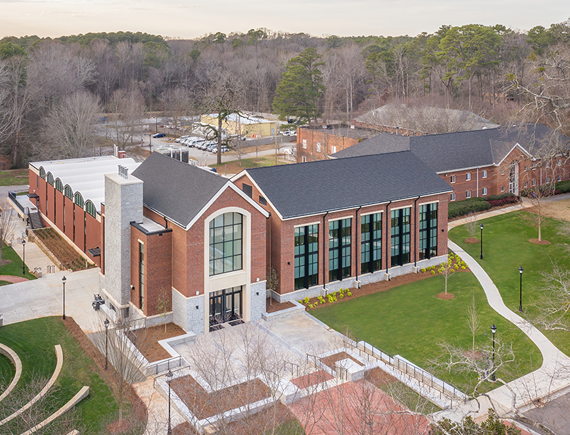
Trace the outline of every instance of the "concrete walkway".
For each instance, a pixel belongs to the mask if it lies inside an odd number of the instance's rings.
[[[66,276],[66,315],[72,316],[86,334],[100,329],[99,320],[91,306],[94,294],[99,292],[99,268],[75,272],[60,272],[44,276],[40,279],[17,283],[0,287],[0,312],[3,316],[5,325],[46,316],[62,315],[63,307],[63,292],[62,277]]]
[[[561,352],[548,338],[529,322],[506,307],[498,289],[485,271],[478,262],[455,243],[449,240],[449,248],[461,257],[467,264],[484,289],[489,305],[498,313],[516,326],[528,336],[539,349],[543,357],[543,364],[539,369],[494,390],[488,394],[452,410],[446,410],[439,413],[438,417],[445,417],[458,421],[468,414],[472,414],[476,417],[484,415],[488,408],[493,407],[503,414],[529,404],[538,399],[542,399],[570,386],[570,358]],[[532,205],[525,203],[481,214],[476,216],[478,220],[522,209]],[[471,218],[466,218],[448,223],[450,229],[468,222]],[[570,198],[570,193],[550,198],[550,202],[564,200]]]

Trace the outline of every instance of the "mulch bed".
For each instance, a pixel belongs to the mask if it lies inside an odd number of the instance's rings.
[[[172,357],[157,341],[185,334],[187,333],[184,330],[174,323],[167,323],[165,332],[165,325],[159,325],[142,329],[132,330],[127,333],[128,337],[148,361],[152,362],[158,361]]]
[[[269,300],[272,298],[267,298],[266,301],[266,311],[267,313],[271,313],[283,310],[289,308],[295,307],[295,305],[291,302],[282,302],[280,303],[274,300]]]
[[[333,376],[324,370],[320,370],[291,380],[291,382],[299,388],[302,389],[333,379]]]
[[[398,382],[397,379],[387,373],[381,369],[377,367],[370,370],[365,373],[365,379],[374,385],[378,388],[384,385],[390,384]]]
[[[374,283],[363,285],[361,289],[353,288],[349,289],[353,296],[347,296],[346,291],[344,293],[344,298],[342,299],[338,298],[339,293],[337,291],[337,303],[343,301],[350,300],[361,296],[387,291],[395,287],[429,278],[433,275],[429,273],[410,273],[404,275],[395,277],[388,281],[381,281]],[[315,297],[316,298],[311,298],[309,304],[313,304],[319,299]],[[310,308],[305,304],[307,310],[310,310]],[[319,307],[324,305],[319,304]],[[325,305],[330,303],[327,302]]]
[[[85,258],[79,254],[77,250],[73,247],[58,233],[52,228],[45,228],[41,229],[33,230],[34,235],[43,242],[44,245],[59,262],[58,267],[68,269],[73,271],[82,270],[96,266],[91,262],[87,262],[87,268]]]
[[[449,293],[442,292],[437,295],[438,298],[444,300],[449,300],[454,298],[455,297],[453,294]]]
[[[7,281],[13,283],[18,283],[28,281],[28,279],[23,277],[8,275],[0,275],[0,280],[5,281]]]
[[[334,354],[327,357],[321,358],[321,362],[326,365],[330,368],[334,370],[336,369],[336,367],[335,362],[340,361],[345,359],[349,359],[361,366],[363,366],[364,365],[346,352],[340,352],[335,354]]]
[[[482,358],[482,353],[479,351],[465,351],[464,354],[467,357],[472,360],[478,360]]]
[[[4,266],[8,264],[12,263],[12,260],[6,259],[2,259],[4,260],[0,260],[0,266]]]
[[[249,404],[271,397],[271,390],[260,379],[255,379],[236,385],[210,393],[203,389],[201,385],[191,376],[188,375],[172,380],[171,385],[173,390],[198,419],[203,419]]]
[[[480,242],[480,240],[474,237],[470,237],[468,238],[464,239],[465,243],[472,244],[476,244]]]
[[[130,430],[132,425],[128,420],[123,420],[121,421],[116,421],[108,425],[107,426],[107,430],[112,434],[119,434],[124,433]]]
[[[539,240],[535,238],[531,239],[529,239],[529,243],[530,242],[534,244],[541,245],[547,245],[551,244],[551,242],[546,240]]]
[[[105,364],[105,357],[96,347],[71,316],[66,316],[66,320],[61,320],[69,331],[79,343],[84,352],[96,363],[90,369],[99,375],[111,389],[116,397],[118,397],[118,392],[120,375],[110,363],[108,366],[108,370],[104,370]],[[135,418],[145,426],[148,418],[148,414],[146,406],[137,394],[134,389],[130,384],[126,384],[123,391],[125,400],[131,403],[132,407],[132,412]]]

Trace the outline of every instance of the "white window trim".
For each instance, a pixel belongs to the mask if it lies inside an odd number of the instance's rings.
[[[456,201],[456,196],[455,192],[452,192],[450,195],[450,202]]]
[[[450,178],[450,182],[451,184],[456,183],[456,175],[451,175]]]
[[[466,190],[466,199],[470,199],[472,197],[471,192],[471,190]]]
[[[350,215],[342,217],[339,218],[327,219],[327,222],[332,222],[345,219],[351,219],[355,217],[354,215]]]
[[[375,211],[367,212],[359,214],[360,217],[365,216],[381,213],[384,213],[384,210],[379,210],[381,211]]]
[[[483,170],[482,173],[482,178],[487,178],[487,170]]]
[[[318,221],[316,222],[307,223],[303,224],[295,225],[294,228],[299,228],[312,225],[318,225],[323,223]]]
[[[488,192],[486,187],[483,187],[482,190],[482,196],[486,196],[488,193],[486,192]]]
[[[466,174],[466,181],[471,181],[471,173],[469,172],[467,173]]]

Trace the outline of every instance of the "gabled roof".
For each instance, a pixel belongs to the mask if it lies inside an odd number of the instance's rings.
[[[528,154],[536,156],[547,154],[552,149],[558,149],[570,140],[541,124],[525,124],[521,126],[503,127],[489,129],[412,137],[407,138],[386,134],[381,134],[334,154],[333,158],[340,158],[391,152],[397,142],[401,147],[408,141],[410,150],[435,171],[439,173],[449,171],[499,164],[517,144]]]
[[[143,181],[143,202],[145,206],[183,227],[188,229],[207,208],[227,187],[234,190],[263,214],[267,216],[267,212],[236,187],[231,181],[214,173],[165,156],[159,153],[153,153],[131,174]]]
[[[278,166],[249,169],[245,171],[276,209],[282,218],[286,219],[382,203],[416,197],[451,192],[451,187],[410,151],[378,155],[328,160]]]

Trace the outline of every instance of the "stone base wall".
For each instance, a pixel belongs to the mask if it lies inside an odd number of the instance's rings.
[[[261,319],[263,314],[266,310],[266,281],[260,282],[252,283],[250,287],[251,297],[251,321],[256,321]]]
[[[173,322],[179,326],[187,332],[192,332],[197,335],[204,334],[204,316],[205,314],[204,299],[203,295],[187,298],[173,288],[172,293],[172,318]]]
[[[268,292],[271,297],[278,302],[298,301],[307,297],[311,298],[321,296],[338,291],[342,288],[356,288],[359,284],[354,276],[343,280],[326,284],[326,290],[322,286],[315,286],[310,288],[284,294],[280,294],[272,291]],[[423,268],[438,265],[445,261],[447,256],[440,256],[418,261],[416,266],[412,263],[388,269],[388,275],[384,269],[376,272],[359,276],[360,285],[368,284],[383,281],[410,273],[416,273]]]

